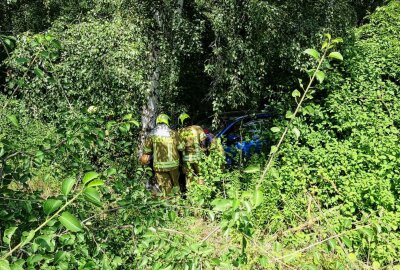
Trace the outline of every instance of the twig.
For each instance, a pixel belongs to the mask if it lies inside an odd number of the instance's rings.
[[[328,241],[333,239],[338,238],[350,232],[359,230],[366,227],[371,226],[369,225],[365,225],[357,228],[346,231],[343,232],[332,236],[324,239],[324,240],[319,241],[308,246],[286,255],[277,258],[273,258],[273,261],[276,261],[284,259],[292,256],[298,253],[301,253],[310,249],[314,247],[322,244]]]
[[[220,227],[217,227],[212,231],[205,237],[201,240],[201,244],[202,243],[208,240],[208,238],[209,238],[215,233],[220,230]]]

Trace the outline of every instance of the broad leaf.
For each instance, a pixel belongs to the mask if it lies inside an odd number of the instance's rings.
[[[28,243],[33,239],[35,235],[35,231],[33,230],[29,231],[25,231],[22,233],[21,242],[24,244]]]
[[[289,119],[293,118],[294,116],[293,112],[289,111],[287,111],[285,117]]]
[[[331,52],[328,57],[332,59],[334,59],[338,60],[343,61],[343,55],[342,57],[341,53],[337,52]]]
[[[104,185],[104,181],[100,180],[101,179],[97,179],[92,181],[87,185],[87,187],[91,187],[100,186]]]
[[[278,127],[272,127],[271,130],[273,133],[276,133],[280,131],[280,128]]]
[[[0,270],[11,270],[10,265],[9,267],[9,262],[5,259],[1,259],[0,262]]]
[[[17,63],[22,64],[28,63],[29,60],[26,58],[18,58],[16,59]]]
[[[59,218],[59,220],[61,223],[63,225],[69,230],[73,232],[78,232],[82,230],[82,226],[79,220],[74,216],[70,213],[66,211],[67,212],[63,212],[62,214]]]
[[[90,172],[89,172],[85,174],[82,180],[83,183],[85,184],[97,178],[98,178],[99,174],[96,172],[92,172],[94,171]]]
[[[69,194],[76,181],[75,178],[70,177],[70,178],[65,179],[62,184],[62,194],[66,196]]]
[[[11,239],[17,228],[18,227],[9,227],[11,228],[7,228],[4,232],[3,238],[3,242],[8,245],[10,245]]]
[[[35,67],[34,69],[34,73],[40,78],[43,78],[44,77],[44,73],[39,67]]]
[[[177,215],[175,211],[169,211],[168,213],[168,217],[171,222],[174,222],[176,219]]]
[[[114,168],[110,168],[105,171],[105,175],[108,177],[113,175],[117,173],[117,170]]]
[[[303,52],[311,56],[317,60],[320,58],[320,53],[314,49],[307,49]]]
[[[258,164],[252,164],[254,165],[250,165],[244,169],[244,172],[247,173],[256,173],[260,171],[260,165]]]
[[[232,206],[232,200],[226,199],[216,199],[210,203],[213,205],[214,205],[214,210],[217,211],[224,211],[228,209]]]
[[[58,251],[55,256],[54,259],[54,263],[57,263],[61,261],[65,260],[65,259],[69,253],[64,251]]]
[[[317,71],[316,71],[315,75],[318,81],[321,83],[324,81],[325,77],[325,73],[323,71],[319,70]]]
[[[300,91],[296,89],[296,91],[295,89],[292,93],[292,97],[300,97],[301,95]]]
[[[258,207],[263,201],[264,197],[261,191],[257,189],[254,193],[253,196],[253,203],[254,207]]]
[[[130,114],[126,114],[123,118],[123,120],[131,120],[132,118],[132,113],[128,113]]]
[[[100,195],[98,191],[95,188],[89,187],[84,190],[84,196],[86,200],[92,203],[97,206],[101,206]]]
[[[17,118],[14,114],[10,114],[12,115],[7,115],[7,119],[10,121],[13,126],[18,127],[19,127],[19,122]]]
[[[300,132],[298,128],[294,127],[293,130],[293,132],[298,140],[299,136],[300,138]]]
[[[43,209],[46,215],[49,215],[59,209],[62,204],[62,201],[60,200],[53,199],[49,199],[44,202]]]

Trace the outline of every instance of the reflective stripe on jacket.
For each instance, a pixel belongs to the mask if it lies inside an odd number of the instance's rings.
[[[171,129],[165,124],[160,124],[152,131],[147,139],[146,139],[144,147],[144,153],[149,154],[153,154],[153,166],[154,170],[159,172],[168,171],[175,169],[179,167],[179,155],[177,147],[178,142],[176,132]]]

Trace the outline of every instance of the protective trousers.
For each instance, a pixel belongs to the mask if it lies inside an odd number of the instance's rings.
[[[178,168],[163,172],[157,171],[155,173],[155,177],[156,175],[157,182],[161,189],[165,194],[167,194],[171,192],[174,186],[179,187],[179,170]]]

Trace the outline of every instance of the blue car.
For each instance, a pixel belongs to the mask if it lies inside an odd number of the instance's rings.
[[[228,165],[234,164],[234,159],[238,153],[242,156],[239,158],[249,159],[252,154],[261,152],[268,142],[263,135],[268,131],[271,125],[272,115],[260,113],[260,114],[242,116],[235,119],[228,124],[215,136],[222,139],[227,158],[226,159]]]

